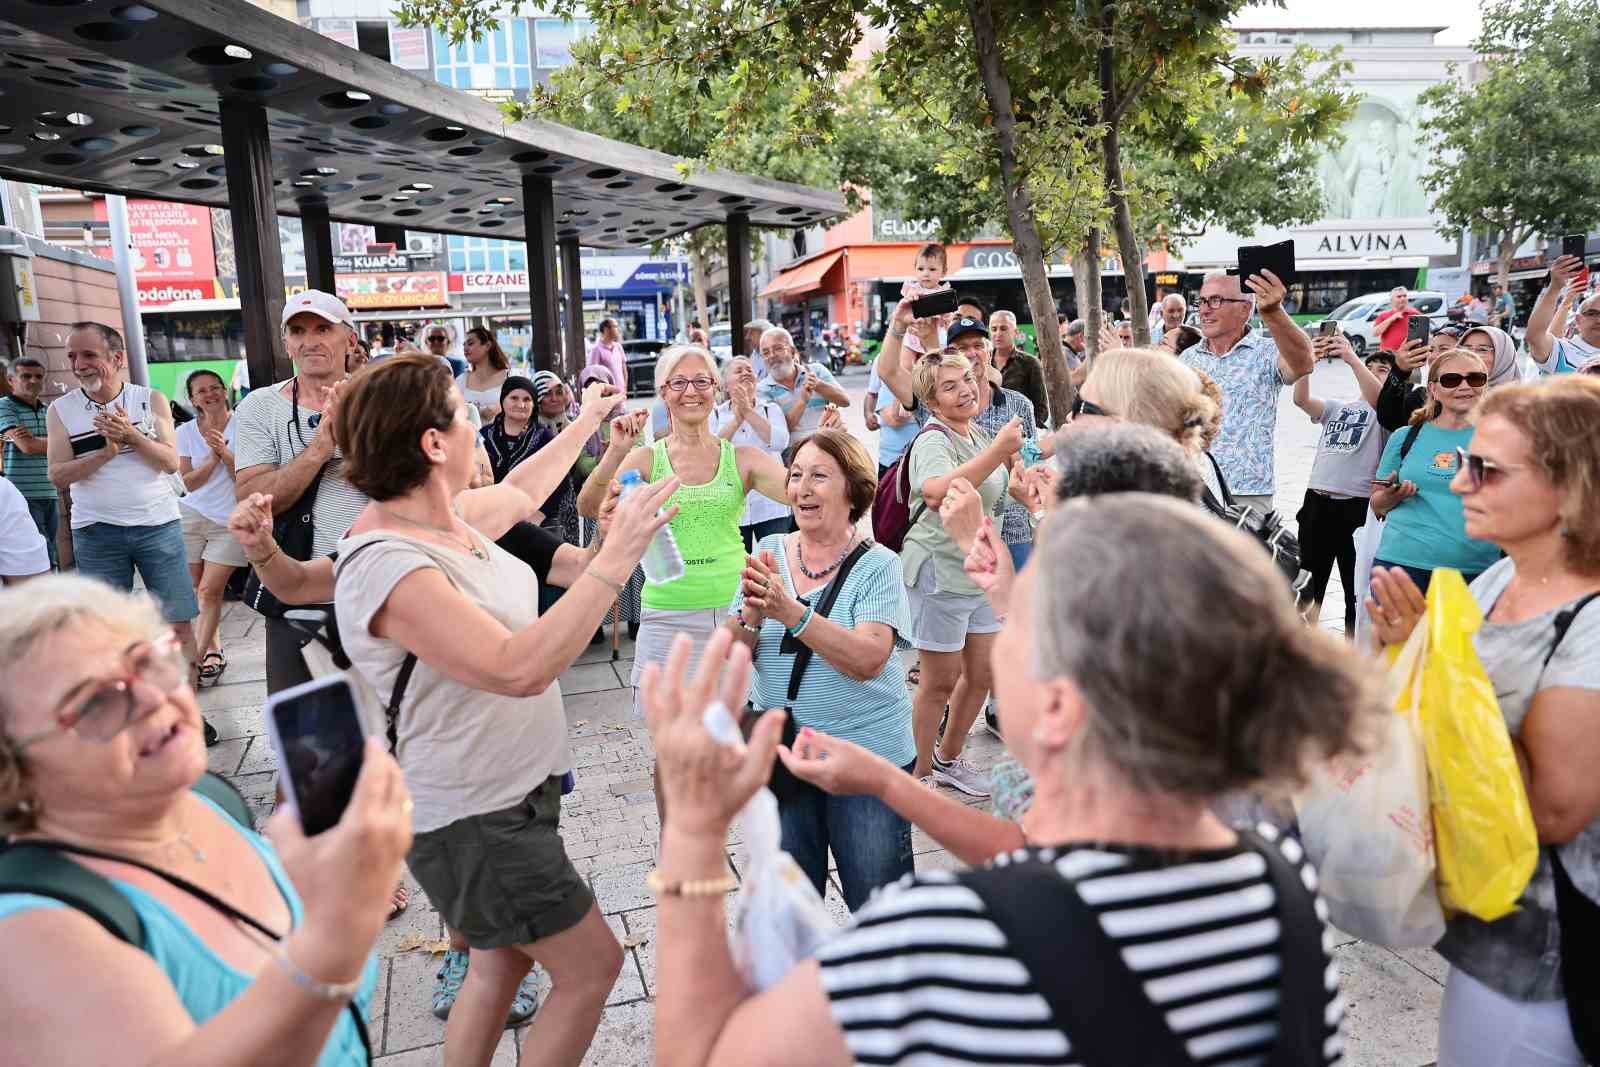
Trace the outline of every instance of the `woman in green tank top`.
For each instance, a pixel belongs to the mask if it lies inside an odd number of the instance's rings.
[[[720,381],[715,361],[703,347],[688,345],[667,349],[658,361],[654,382],[670,414],[671,432],[651,446],[629,448],[633,434],[614,432],[608,449],[586,481],[579,498],[580,514],[595,517],[609,492],[616,492],[616,475],[635,469],[650,483],[676,474],[683,484],[667,502],[679,509],[670,524],[686,566],[683,576],[667,583],[645,583],[632,677],[636,715],[641,715],[637,687],[644,668],[653,661],[664,664],[674,638],[681,632],[692,638],[695,656],[726,618],[747,559],[739,526],[748,493],[754,491],[787,505],[786,471],[774,457],[754,446],[735,446],[709,430]]]

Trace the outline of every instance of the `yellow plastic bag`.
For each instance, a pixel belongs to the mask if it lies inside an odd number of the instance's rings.
[[[1494,690],[1471,640],[1483,622],[1483,614],[1457,570],[1435,570],[1427,596],[1427,636],[1418,692],[1414,693],[1429,770],[1431,803],[1437,853],[1439,899],[1447,913],[1464,912],[1487,922],[1511,913],[1535,870],[1540,847],[1516,756]]]

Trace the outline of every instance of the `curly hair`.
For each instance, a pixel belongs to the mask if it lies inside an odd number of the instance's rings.
[[[1173,437],[1190,455],[1198,455],[1210,445],[1221,425],[1220,389],[1214,399],[1207,391],[1205,378],[1164,351],[1152,348],[1118,348],[1102,353],[1093,364],[1085,384],[1094,383],[1103,407],[1129,421],[1154,426]]]

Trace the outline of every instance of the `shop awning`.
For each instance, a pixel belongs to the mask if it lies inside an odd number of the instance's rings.
[[[838,249],[820,254],[797,265],[781,271],[759,295],[764,298],[774,298],[784,302],[791,302],[813,292],[824,289],[834,291],[842,288],[842,277],[830,277],[845,255],[845,249]]]

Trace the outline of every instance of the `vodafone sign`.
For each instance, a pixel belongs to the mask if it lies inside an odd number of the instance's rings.
[[[214,280],[201,280],[170,282],[146,282],[141,280],[138,285],[138,301],[141,308],[163,308],[179,302],[214,299],[216,295]]]

